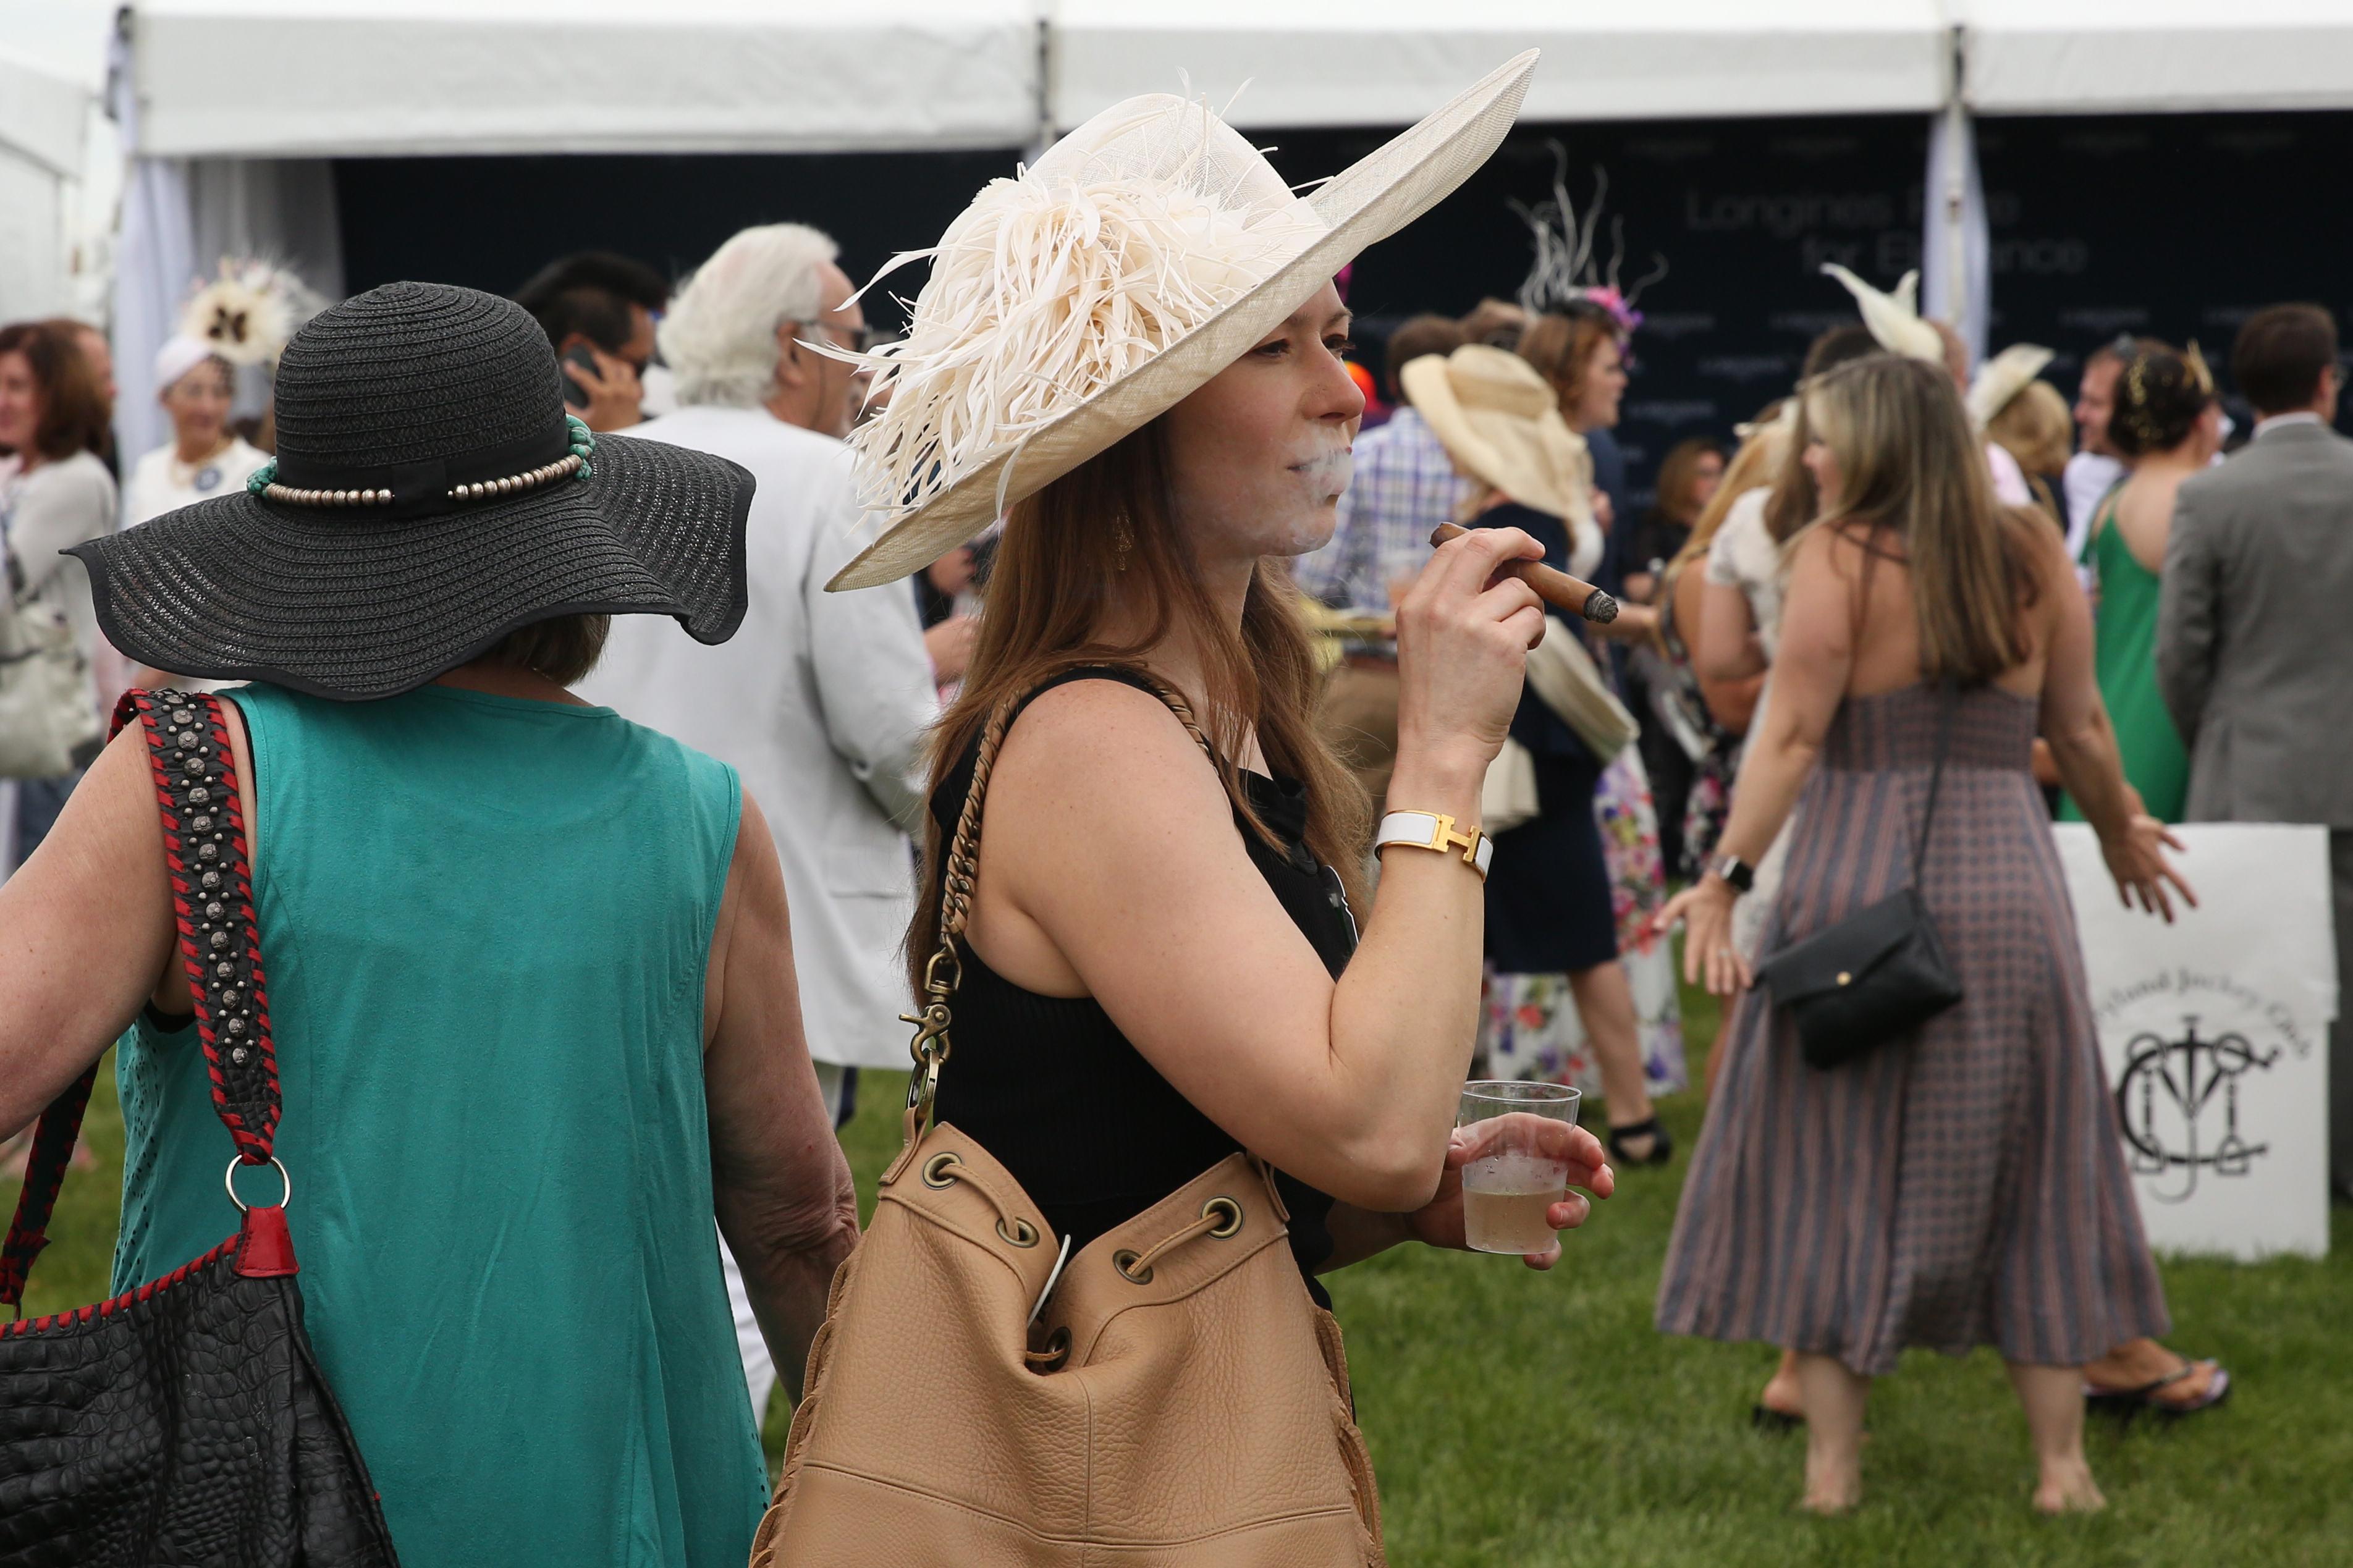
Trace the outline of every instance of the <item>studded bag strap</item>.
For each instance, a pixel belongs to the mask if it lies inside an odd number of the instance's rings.
[[[245,1163],[269,1163],[280,1114],[280,1099],[250,879],[248,850],[233,752],[218,698],[208,693],[131,691],[118,703],[112,730],[117,733],[136,718],[144,733],[161,816],[174,924],[215,1107]],[[36,1131],[16,1210],[0,1255],[0,1305],[19,1308],[30,1266],[47,1242],[46,1231],[95,1079],[95,1065],[46,1108]]]

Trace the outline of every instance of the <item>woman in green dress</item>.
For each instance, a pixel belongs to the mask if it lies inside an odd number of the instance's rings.
[[[771,838],[731,768],[572,696],[617,612],[664,613],[707,643],[731,637],[745,615],[744,531],[753,479],[736,465],[659,443],[595,436],[565,415],[556,359],[534,321],[513,303],[466,289],[404,282],[378,289],[320,314],[288,346],[276,380],[279,458],[244,488],[81,547],[109,640],[149,667],[248,684],[225,692],[216,745],[235,757],[227,821],[249,844],[250,899],[269,979],[245,994],[181,952],[165,847],[147,748],[134,722],[99,757],[50,836],[0,893],[0,1135],[16,1130],[83,1076],[114,1038],[128,1146],[115,1288],[129,1290],[207,1251],[235,1228],[207,1068],[214,1024],[274,1049],[283,1117],[274,1138],[311,1342],[355,1439],[402,1562],[741,1567],[767,1493],[716,1242],[725,1233],[779,1364],[799,1366],[858,1226],[848,1172],[825,1117],[799,1021],[783,884]],[[275,1172],[232,1172],[254,1204],[277,1198]]]
[[[2102,501],[2082,555],[2095,575],[2095,674],[2120,749],[2126,782],[2139,792],[2145,811],[2165,822],[2181,819],[2189,769],[2186,751],[2157,687],[2155,654],[2159,584],[2176,492],[2181,481],[2210,465],[2221,443],[2221,414],[2209,371],[2194,345],[2187,353],[2152,342],[2137,353],[2117,379],[2110,437],[2130,466],[2129,473]],[[2062,819],[2084,820],[2073,798],[2062,798]]]

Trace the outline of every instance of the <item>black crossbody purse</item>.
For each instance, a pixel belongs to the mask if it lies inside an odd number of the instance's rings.
[[[1962,994],[1918,889],[1949,744],[1957,692],[1948,679],[1942,684],[1935,763],[1907,887],[1775,953],[1760,968],[1757,975],[1792,1018],[1805,1061],[1817,1069],[1833,1069],[1900,1038],[1955,1005]]]
[[[232,752],[216,699],[207,694],[132,692],[116,709],[117,731],[135,715],[144,729],[164,828],[180,954],[186,969],[215,1109],[234,1142],[228,1198],[245,1212],[237,1233],[174,1272],[106,1301],[44,1317],[0,1323],[0,1568],[122,1568],[166,1563],[242,1568],[396,1568],[396,1557],[366,1469],[307,1337],[283,1203],[247,1207],[233,1184],[239,1167],[271,1165],[280,1095]],[[45,1110],[35,1134],[22,1194],[0,1256],[0,1303],[20,1310],[29,1267],[39,1250],[96,1077],[95,1065]]]

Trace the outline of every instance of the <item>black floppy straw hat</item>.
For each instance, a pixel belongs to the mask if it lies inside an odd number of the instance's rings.
[[[336,700],[361,700],[402,694],[477,657],[519,626],[568,614],[648,613],[673,615],[698,641],[718,644],[735,633],[746,610],[744,531],[754,479],[736,463],[660,442],[589,434],[566,416],[554,350],[534,320],[512,301],[463,288],[403,281],[369,291],[316,315],[287,345],[274,384],[278,456],[246,491],[205,501],[70,550],[89,565],[100,627],[121,652],[161,669],[213,679],[253,679]]]

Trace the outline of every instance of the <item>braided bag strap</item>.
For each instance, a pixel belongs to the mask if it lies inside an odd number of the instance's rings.
[[[136,719],[143,729],[160,814],[179,952],[187,979],[215,1108],[246,1164],[269,1163],[282,1106],[252,893],[247,824],[243,820],[234,755],[219,698],[206,692],[126,692],[114,711],[113,734]],[[0,1252],[0,1305],[20,1307],[31,1263],[48,1241],[46,1233],[95,1079],[95,1064],[46,1108],[37,1128],[15,1216]]]

